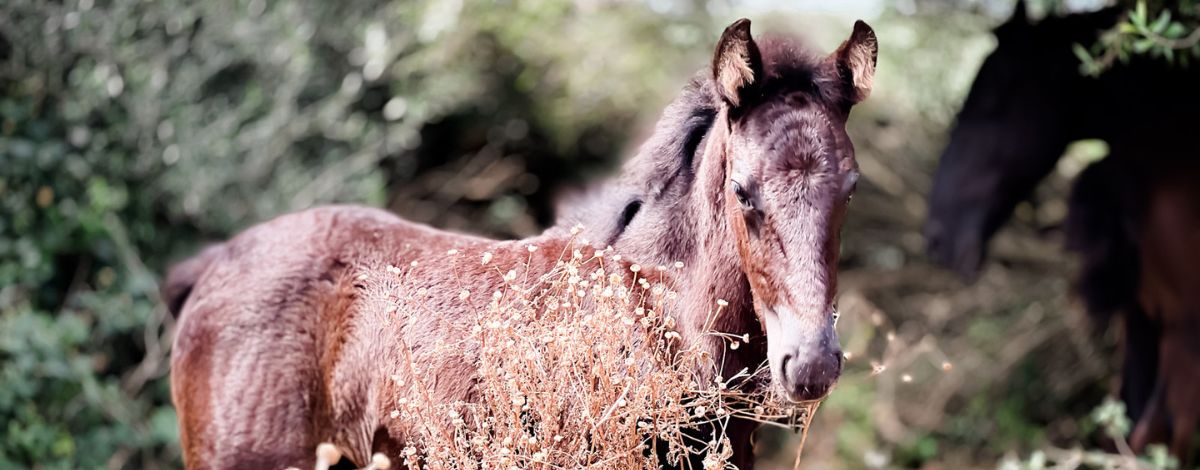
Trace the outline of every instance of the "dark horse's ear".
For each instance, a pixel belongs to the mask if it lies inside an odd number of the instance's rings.
[[[712,64],[712,72],[717,93],[729,106],[735,108],[741,105],[748,93],[758,85],[763,75],[761,54],[751,35],[749,20],[744,18],[735,22],[725,29],[717,45]]]
[[[1013,23],[1029,23],[1029,18],[1027,12],[1026,4],[1025,0],[1018,0],[1014,9],[1014,11],[1008,22]]]
[[[872,88],[876,65],[878,44],[874,31],[864,22],[860,20],[855,23],[852,34],[833,54],[839,77],[845,87],[847,93],[846,97],[849,105],[856,104],[866,99],[870,94]]]
[[[1025,0],[1018,0],[1011,17],[992,31],[997,37],[1010,35],[1008,33],[1022,34],[1031,23],[1027,11]]]

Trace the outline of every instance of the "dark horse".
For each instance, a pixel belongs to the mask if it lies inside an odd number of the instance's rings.
[[[533,270],[551,270],[569,237],[561,225],[526,240],[498,241],[443,232],[408,222],[378,210],[353,207],[326,207],[289,215],[255,226],[173,270],[166,284],[167,299],[180,317],[172,358],[172,396],[178,411],[186,463],[193,468],[312,466],[316,443],[330,441],[354,464],[363,466],[374,451],[394,457],[404,447],[403,432],[383,417],[396,406],[386,378],[405,375],[397,344],[408,344],[414,351],[443,338],[464,338],[472,307],[454,286],[468,285],[488,293],[505,281],[479,262],[481,256],[505,267],[519,262]],[[629,257],[647,265],[685,260],[677,281],[682,342],[719,352],[725,345],[702,325],[717,298],[727,299],[730,309],[708,325],[708,329],[754,337],[749,346],[725,356],[721,369],[706,373],[726,375],[767,362],[778,391],[795,402],[826,396],[840,374],[842,358],[832,322],[841,221],[857,178],[853,148],[843,128],[851,107],[868,96],[873,78],[877,44],[871,28],[858,21],[850,38],[829,56],[816,56],[791,39],[753,40],[746,19],[729,26],[719,41],[707,77],[695,82],[662,118],[660,133],[630,167],[666,165],[678,183],[660,181],[635,192],[637,180],[623,180],[613,191],[617,212],[592,214],[612,242],[629,249]],[[466,342],[460,356],[435,358],[424,374],[432,377],[434,399],[446,402],[475,400],[475,364],[468,359],[480,345]],[[727,428],[737,466],[751,468],[750,425]],[[691,109],[713,110],[701,127],[677,120]],[[434,312],[396,300],[419,288]],[[644,225],[638,219],[671,210],[670,224]],[[661,142],[679,140],[695,151],[685,156]],[[390,271],[403,270],[404,284]],[[526,244],[544,248],[530,253]]]
[[[1200,182],[1194,129],[1200,107],[1200,72],[1171,66],[1160,60],[1138,58],[1117,65],[1096,79],[1081,75],[1071,49],[1074,43],[1089,44],[1118,20],[1120,8],[1048,19],[1031,25],[1020,2],[1013,17],[995,30],[998,46],[983,64],[967,98],[938,167],[930,198],[930,216],[925,230],[931,256],[969,279],[975,275],[986,255],[987,243],[1016,207],[1054,167],[1070,141],[1092,138],[1105,140],[1111,155],[1080,173],[1071,194],[1066,228],[1068,248],[1079,253],[1083,260],[1077,288],[1089,311],[1102,319],[1119,312],[1124,320],[1124,361],[1120,393],[1132,418],[1140,423],[1132,438],[1135,448],[1171,435],[1172,452],[1184,459],[1200,406],[1200,390],[1179,374],[1179,361],[1200,361],[1200,349],[1193,340],[1189,349],[1166,339],[1199,335],[1200,299],[1192,300],[1200,287],[1194,269],[1151,260],[1151,254],[1175,261],[1192,258],[1193,249],[1162,233],[1196,233],[1199,204],[1163,203],[1178,200],[1200,201],[1200,189],[1179,184],[1181,179]],[[1167,395],[1192,397],[1167,403]],[[1175,358],[1161,360],[1170,348]]]

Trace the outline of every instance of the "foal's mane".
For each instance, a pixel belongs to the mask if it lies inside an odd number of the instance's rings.
[[[708,133],[717,114],[717,102],[706,71],[694,75],[682,89],[677,97],[664,109],[651,134],[634,156],[625,163],[620,176],[612,181],[592,187],[582,193],[567,198],[560,206],[559,228],[567,228],[576,224],[583,224],[592,241],[602,246],[613,243],[637,214],[646,200],[658,197],[676,180],[691,178],[695,154]]]
[[[677,96],[663,111],[650,136],[633,157],[625,163],[620,177],[614,182],[599,186],[568,199],[559,206],[561,214],[559,228],[583,223],[595,243],[602,245],[614,243],[647,201],[655,201],[680,196],[691,188],[698,169],[698,157],[718,115],[720,103],[710,69],[704,68],[693,75]],[[788,36],[766,35],[757,40],[763,63],[764,78],[758,88],[757,102],[762,103],[782,95],[800,93],[810,100],[832,105],[844,102],[848,91],[839,85],[838,71],[827,65],[825,56],[814,53],[804,40]]]

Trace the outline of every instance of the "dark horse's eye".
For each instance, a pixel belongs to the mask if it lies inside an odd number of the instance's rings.
[[[753,209],[753,205],[747,192],[740,183],[734,181],[732,182],[734,193],[737,198],[738,202],[742,205],[745,210]]]

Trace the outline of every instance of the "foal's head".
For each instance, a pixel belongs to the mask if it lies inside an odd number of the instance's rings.
[[[722,163],[708,166],[706,177],[720,180],[720,190],[713,196],[734,236],[742,267],[751,287],[755,313],[766,331],[768,358],[773,378],[792,400],[812,400],[826,395],[841,373],[842,357],[834,326],[836,282],[842,220],[859,176],[853,148],[844,126],[851,106],[865,99],[870,92],[876,61],[877,43],[873,30],[862,21],[856,23],[851,37],[827,57],[812,56],[792,41],[767,41],[760,46],[751,38],[749,20],[740,20],[727,28],[717,46],[712,65],[713,85],[721,107],[704,151],[704,160]]]

